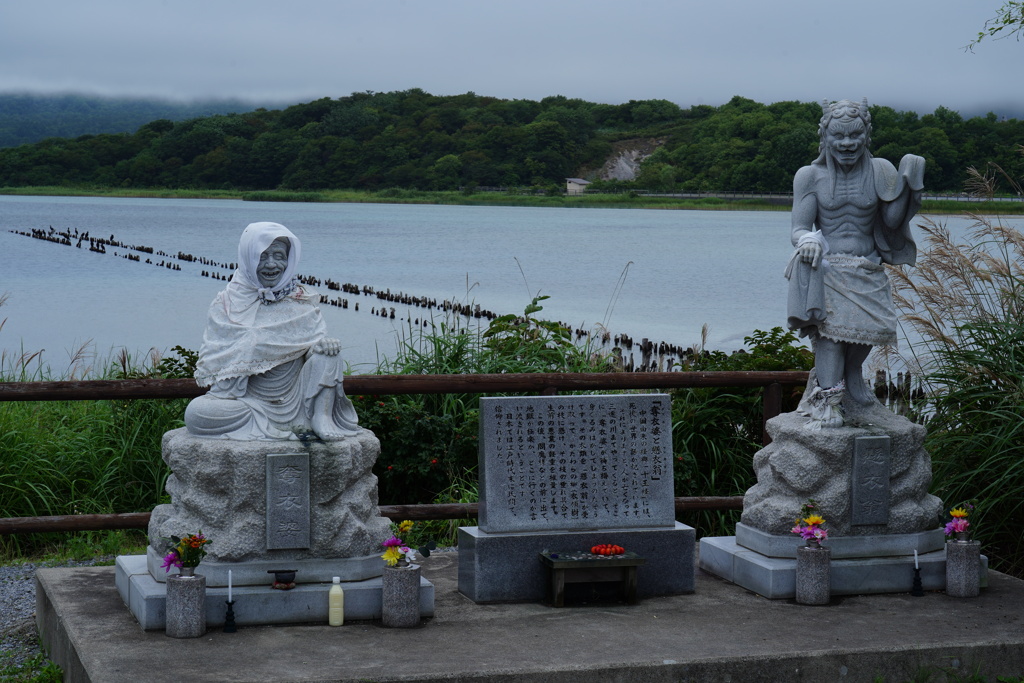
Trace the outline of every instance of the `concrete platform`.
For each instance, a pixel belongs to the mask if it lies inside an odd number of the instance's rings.
[[[989,571],[989,585],[977,599],[957,599],[935,591],[917,599],[907,594],[836,597],[829,606],[805,607],[788,600],[769,600],[698,570],[695,594],[644,599],[634,607],[615,602],[579,604],[556,608],[537,603],[477,605],[457,592],[458,553],[436,553],[423,563],[425,576],[436,586],[435,616],[416,629],[387,630],[377,622],[351,623],[336,629],[325,625],[240,628],[234,635],[213,631],[199,639],[181,640],[142,630],[121,602],[114,584],[114,567],[43,569],[37,571],[37,619],[44,642],[69,681],[176,683],[183,680],[252,682],[417,681],[530,683],[728,681],[905,681],[930,670],[938,674],[929,680],[944,681],[943,670],[965,677],[976,672],[989,678],[1024,673],[1024,582]]]

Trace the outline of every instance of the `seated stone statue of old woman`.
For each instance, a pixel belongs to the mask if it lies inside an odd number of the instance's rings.
[[[217,295],[211,305],[194,378],[200,386],[211,387],[208,393],[191,401],[185,412],[186,429],[196,436],[242,440],[295,439],[311,432],[323,440],[335,440],[357,433],[357,414],[343,392],[343,371],[338,340],[327,337],[325,324],[318,306],[319,295],[295,279],[301,250],[300,241],[283,225],[264,222],[250,224],[243,232],[238,249],[238,266],[226,288]]]

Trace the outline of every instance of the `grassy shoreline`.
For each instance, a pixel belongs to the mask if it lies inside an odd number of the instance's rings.
[[[104,188],[77,188],[46,186],[0,188],[0,195],[188,199],[238,199],[250,201],[418,204],[484,206],[515,206],[573,208],[621,208],[675,210],[766,211],[790,211],[790,205],[779,199],[726,199],[714,197],[688,198],[619,194],[578,196],[517,194],[500,192],[478,192],[474,193],[408,190],[393,188],[379,191],[341,190],[328,190],[313,192],[209,190]],[[958,214],[966,212],[984,215],[1024,215],[1024,202],[994,201],[961,201],[953,199],[923,200],[921,213],[940,215]]]

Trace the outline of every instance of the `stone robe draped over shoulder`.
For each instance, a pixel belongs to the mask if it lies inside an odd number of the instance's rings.
[[[223,292],[212,303],[208,328],[219,328],[232,343],[210,344],[209,354],[199,353],[204,360],[197,368],[196,381],[202,386],[213,386],[207,394],[192,401],[186,410],[186,423],[190,432],[199,436],[244,440],[253,439],[295,439],[298,433],[310,431],[313,402],[320,391],[327,388],[336,389],[333,416],[335,425],[346,432],[356,433],[357,418],[354,408],[343,394],[343,366],[339,357],[306,352],[325,336],[325,326],[318,308],[308,299],[316,293],[300,288],[292,295],[274,303],[259,305],[252,326],[233,325],[226,318]]]

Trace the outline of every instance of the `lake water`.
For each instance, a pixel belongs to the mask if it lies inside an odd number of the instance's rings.
[[[135,356],[177,345],[199,349],[208,304],[225,283],[201,275],[203,270],[230,271],[173,259],[180,271],[157,266],[166,256],[141,254],[141,263],[122,258],[129,251],[109,247],[106,255],[13,234],[10,230],[69,229],[177,255],[179,251],[221,262],[236,261],[238,236],[249,222],[266,220],[286,224],[303,242],[302,274],[417,296],[475,304],[499,314],[521,312],[535,294],[550,295],[541,315],[588,331],[602,325],[612,333],[687,347],[700,342],[702,325],[709,325],[708,347],[733,350],[754,330],[784,325],[786,287],[782,272],[791,252],[789,212],[731,212],[359,204],[299,204],[232,201],[0,196],[0,250],[7,255],[0,277],[0,292],[9,298],[0,310],[0,348],[8,356],[41,350],[50,367],[60,373],[82,344],[101,360],[124,348]],[[322,306],[329,332],[342,340],[346,360],[365,372],[379,355],[391,355],[410,322],[432,315],[423,309],[396,303],[394,320],[370,313],[381,304],[376,297],[344,294],[318,287],[320,293],[349,298],[349,309]]]

